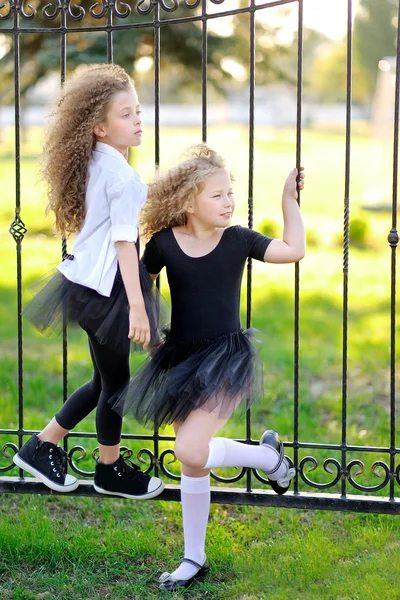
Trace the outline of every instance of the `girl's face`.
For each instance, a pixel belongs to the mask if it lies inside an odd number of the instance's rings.
[[[203,225],[210,228],[220,227],[224,228],[229,226],[235,206],[230,175],[226,169],[222,168],[207,178],[202,192],[196,197],[193,207],[188,207],[187,211],[195,219]]]
[[[108,144],[115,148],[123,154],[127,152],[128,147],[141,145],[142,140],[142,131],[141,110],[136,91],[133,88],[129,90],[117,92],[111,101],[105,120],[94,128],[94,132],[98,140]]]

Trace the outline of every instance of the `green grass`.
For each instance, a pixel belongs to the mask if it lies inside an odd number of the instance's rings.
[[[29,600],[36,598],[79,600],[105,598],[120,600],[172,597],[157,592],[157,574],[173,568],[183,551],[179,504],[158,501],[146,504],[106,499],[17,496],[6,494],[0,496],[0,599]],[[399,523],[394,517],[236,507],[213,506],[206,549],[212,565],[211,577],[185,594],[187,598],[314,600],[399,600]],[[300,330],[299,427],[301,440],[341,444],[343,258],[339,240],[343,226],[344,166],[344,132],[307,131],[303,133],[303,162],[307,171],[306,189],[300,201],[311,244],[300,266]],[[370,237],[365,248],[351,247],[349,282],[347,443],[387,447],[389,440],[390,250],[386,239],[392,225],[389,213],[366,213],[362,208],[374,147],[366,132],[358,131],[352,139],[351,214],[360,216],[370,224]],[[293,338],[294,266],[253,264],[253,325],[257,328],[265,370],[265,400],[252,411],[252,435],[255,440],[267,426],[278,430],[284,439],[293,439]],[[11,130],[4,130],[1,150],[2,200],[0,211],[0,332],[0,427],[18,428],[16,257],[15,242],[6,232],[14,216],[15,175]],[[60,262],[60,244],[51,231],[51,217],[44,217],[43,187],[37,181],[37,159],[42,131],[33,128],[25,133],[21,150],[21,216],[29,230],[22,244],[23,301],[30,297],[29,285]],[[60,405],[62,397],[62,340],[44,338],[24,322],[24,427],[39,431]],[[266,217],[281,226],[280,195],[283,182],[294,161],[295,139],[293,131],[258,128],[256,134],[254,192],[255,226]],[[247,223],[248,167],[246,128],[227,127],[209,130],[209,143],[227,156],[236,178],[236,223]],[[69,390],[73,390],[90,377],[91,369],[84,333],[69,331]],[[163,129],[161,133],[161,164],[164,168],[176,161],[186,146],[199,140],[200,131]],[[152,177],[154,148],[150,132],[143,148],[133,159],[144,180]],[[353,453],[347,458],[364,460],[367,471],[355,479],[362,485],[376,486],[380,480],[369,471],[374,460],[388,457]],[[307,476],[322,484],[334,478],[320,467],[326,457],[340,458],[339,451],[312,451],[321,465]],[[245,437],[245,420],[238,413],[220,434],[240,438]],[[123,426],[126,433],[148,432],[128,419]],[[93,416],[89,416],[78,430],[95,432]],[[96,440],[72,438],[92,451]],[[1,434],[0,445],[17,442],[15,436]],[[83,469],[94,470],[90,455],[79,463]],[[128,446],[138,451],[143,443],[131,442]],[[0,469],[10,462],[0,455]],[[5,474],[17,476],[16,468]],[[302,481],[299,489],[310,491]],[[161,451],[171,445],[163,441]],[[312,452],[303,450],[300,459]],[[359,493],[349,486],[349,493]]]
[[[286,600],[293,598],[304,600],[381,600],[396,600],[400,597],[398,586],[400,551],[400,523],[396,517],[354,515],[335,513],[307,512],[213,505],[208,530],[207,552],[212,568],[209,578],[183,594],[168,594],[158,590],[156,575],[175,566],[182,553],[181,542],[180,507],[175,503],[131,503],[115,499],[99,500],[84,498],[20,497],[7,495],[0,498],[0,508],[8,517],[0,522],[0,598],[15,600],[32,600],[45,597],[55,600],[93,600],[103,598],[115,600],[145,600],[159,598]]]

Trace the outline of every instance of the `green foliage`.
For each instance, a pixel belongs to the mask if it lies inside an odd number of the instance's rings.
[[[160,28],[161,49],[160,64],[163,101],[177,101],[177,90],[186,97],[195,90],[197,99],[201,86],[201,68],[203,53],[203,34],[198,22],[188,20],[180,24],[166,25]],[[125,28],[113,32],[113,60],[134,76],[143,92],[141,98],[149,102],[154,100],[154,70],[150,69],[147,75],[137,71],[135,67],[138,60],[144,57],[154,57],[154,30],[142,25],[151,21],[153,15],[141,15],[133,9],[130,17],[119,20],[125,25],[135,25],[132,29]],[[232,83],[232,75],[224,66],[224,59],[232,58],[248,71],[249,49],[249,14],[244,13],[232,17],[232,35],[227,37],[216,29],[209,28],[207,36],[207,80],[219,94],[223,94],[227,85]],[[20,86],[23,102],[26,91],[50,73],[60,71],[60,36],[43,32],[33,32],[22,35],[19,40],[21,68],[20,75]],[[89,10],[93,5],[92,0],[82,0],[78,5],[87,12],[84,19],[73,22],[78,31],[68,33],[66,49],[67,75],[79,65],[84,64],[107,62],[107,34],[103,31],[79,32],[80,27],[106,27],[107,16],[100,19],[92,17]],[[262,24],[256,20],[256,37],[260,42],[257,51],[257,61],[263,68],[259,70],[258,84],[285,79],[294,79],[283,72],[279,59],[290,51],[279,41],[279,28]],[[12,103],[14,94],[14,51],[12,43],[0,61],[2,76],[0,83],[0,96],[3,104]],[[201,9],[189,9],[182,2],[172,14],[175,19],[201,14]],[[31,27],[49,28],[57,26],[59,17],[54,21],[42,18],[39,10],[37,18],[30,22]],[[148,99],[144,94],[148,87]],[[165,16],[165,12],[161,9],[161,14]]]
[[[347,93],[347,42],[345,38],[340,41],[326,45],[316,56],[312,72],[310,78],[310,87],[320,102],[327,103],[345,102]],[[371,87],[365,77],[365,70],[358,59],[357,53],[353,62],[352,73],[352,98],[355,103],[361,104],[365,102],[371,91]]]
[[[321,241],[320,237],[318,233],[311,229],[306,229],[306,240],[307,248],[309,248],[316,247],[320,245]]]
[[[357,53],[358,60],[364,71],[364,75],[369,92],[372,93],[375,86],[379,61],[387,56],[396,56],[396,42],[397,32],[395,21],[397,16],[398,6],[397,0],[360,0],[359,5],[359,9],[354,22],[354,46]]]
[[[256,228],[258,232],[262,233],[263,235],[275,238],[279,237],[281,228],[276,221],[271,219],[265,218],[257,224]]]
[[[366,247],[368,244],[371,229],[369,221],[363,216],[359,215],[350,219],[349,228],[349,233],[350,243],[360,247]]]

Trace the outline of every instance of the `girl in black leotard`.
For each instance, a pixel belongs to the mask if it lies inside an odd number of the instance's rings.
[[[182,464],[181,494],[185,545],[184,560],[172,574],[166,573],[160,577],[162,589],[174,590],[188,585],[208,571],[204,548],[210,501],[209,470],[218,467],[246,467],[263,469],[276,493],[285,493],[295,473],[283,455],[283,445],[275,431],[267,430],[256,447],[224,438],[213,437],[227,421],[241,400],[252,401],[257,394],[259,358],[252,346],[249,332],[241,329],[239,317],[240,288],[243,270],[248,256],[265,262],[284,263],[299,261],[305,253],[304,228],[297,200],[297,190],[304,187],[304,174],[293,170],[285,182],[282,198],[284,225],[283,240],[271,239],[246,228],[229,226],[234,208],[231,178],[222,158],[203,144],[193,149],[191,158],[158,179],[150,186],[148,201],[144,211],[145,232],[151,237],[144,252],[143,261],[149,273],[156,279],[162,268],[166,267],[172,306],[171,327],[163,343],[144,367],[132,378],[128,387],[113,405],[121,415],[130,410],[140,422],[173,423],[176,434],[175,454]]]

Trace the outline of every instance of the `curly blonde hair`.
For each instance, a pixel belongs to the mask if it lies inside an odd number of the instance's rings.
[[[154,181],[149,184],[148,196],[147,201],[141,212],[141,227],[143,237],[149,238],[155,233],[163,229],[186,224],[186,214],[185,205],[193,203],[198,194],[203,190],[208,177],[226,166],[225,160],[220,155],[205,144],[199,144],[189,148],[186,152],[188,158],[177,166],[162,174],[158,175]]]
[[[55,213],[55,227],[62,234],[67,235],[81,229],[85,216],[85,194],[88,165],[95,142],[94,127],[105,120],[109,107],[114,95],[119,92],[134,89],[134,82],[121,66],[108,64],[94,64],[84,69],[80,69],[64,84],[61,94],[51,115],[42,154],[41,173],[47,184],[48,210]]]

